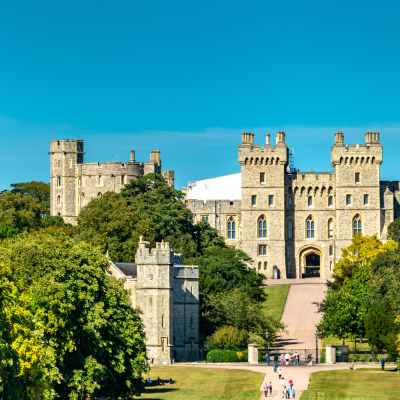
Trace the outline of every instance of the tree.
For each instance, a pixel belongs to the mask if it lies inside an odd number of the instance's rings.
[[[400,218],[398,218],[388,226],[388,237],[392,240],[396,242],[400,242]]]
[[[82,241],[77,241],[66,233],[64,229],[49,228],[31,233],[23,233],[5,242],[0,248],[0,259],[11,267],[14,275],[18,277],[17,285],[20,292],[30,297],[35,305],[34,319],[43,331],[43,338],[55,356],[56,366],[60,375],[59,381],[53,385],[56,394],[61,399],[78,398],[77,389],[84,383],[85,395],[97,397],[103,395],[109,398],[130,398],[140,394],[143,389],[142,373],[146,371],[144,363],[146,349],[143,325],[140,319],[140,310],[132,308],[129,293],[123,289],[123,282],[107,274],[109,267],[108,259],[95,247]]]
[[[16,183],[9,185],[12,187],[11,192],[20,194],[24,196],[33,196],[37,198],[38,202],[42,204],[44,213],[44,215],[48,215],[50,212],[50,184],[44,183],[45,182],[30,181],[32,182]]]
[[[219,328],[211,335],[207,337],[207,348],[208,350],[220,348],[225,349],[243,347],[247,346],[248,341],[249,337],[249,333],[245,330],[241,330],[235,327],[226,325]]]
[[[4,226],[0,226],[0,240],[3,239],[5,239],[18,234],[20,232],[18,228],[14,228],[10,226],[6,225],[2,225]]]
[[[127,197],[135,197],[139,195],[139,194],[143,194],[156,189],[164,187],[169,187],[167,182],[162,175],[154,173],[150,173],[145,175],[141,178],[137,180],[132,180],[121,189],[122,196]],[[179,197],[183,197],[179,190],[175,192],[181,196]]]
[[[266,330],[270,331],[268,339],[270,344],[274,342],[278,333],[284,329],[284,325],[273,317],[267,314],[265,310],[261,307],[259,302],[250,297],[248,293],[240,288],[229,292],[214,294],[210,295],[208,301],[208,309],[204,314],[205,317],[215,324],[216,327],[227,325],[235,327],[240,330],[244,330],[250,333],[263,337]]]

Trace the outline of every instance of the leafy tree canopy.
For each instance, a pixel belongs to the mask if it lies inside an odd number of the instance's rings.
[[[42,203],[44,210],[48,212],[45,212],[45,214],[50,214],[50,184],[42,182],[32,181],[31,182],[17,183],[9,185],[12,187],[11,192],[20,194],[24,196],[32,196],[36,197],[40,204]]]
[[[54,353],[55,365],[60,377],[52,384],[56,394],[60,399],[77,398],[83,382],[86,396],[114,398],[131,398],[143,391],[142,373],[146,370],[144,365],[145,349],[145,336],[139,310],[132,308],[129,294],[123,287],[123,282],[105,274],[109,267],[108,260],[98,249],[83,241],[77,241],[66,233],[65,229],[49,228],[30,233],[23,233],[3,242],[0,246],[0,261],[10,266],[13,274],[17,279],[15,283],[20,293],[32,299],[35,328],[40,328],[43,333],[44,342],[49,350],[46,354]]]
[[[249,337],[249,333],[245,330],[241,330],[235,327],[226,325],[219,328],[211,335],[207,337],[207,349],[210,350],[220,348],[224,349],[245,347],[247,346]]]
[[[143,194],[155,189],[168,186],[168,183],[162,175],[154,173],[150,173],[137,180],[132,180],[122,188],[121,193],[124,197],[135,197],[139,195],[139,194]],[[175,193],[181,198],[182,196],[182,192],[175,189]]]
[[[400,242],[400,218],[398,218],[388,226],[388,237],[392,240],[396,242]]]

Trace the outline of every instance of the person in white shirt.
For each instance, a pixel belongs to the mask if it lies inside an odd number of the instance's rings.
[[[285,361],[286,365],[289,365],[290,357],[289,353],[286,353],[285,356]]]
[[[281,383],[282,388],[286,387],[285,386],[285,380],[282,376]]]

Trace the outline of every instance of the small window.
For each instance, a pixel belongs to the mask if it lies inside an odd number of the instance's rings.
[[[364,205],[368,205],[369,203],[369,196],[370,195],[366,194],[364,196]]]
[[[288,199],[288,206],[292,206],[293,205],[293,201],[291,196],[289,196]]]
[[[60,206],[61,204],[61,197],[59,196],[57,196],[57,205]]]
[[[329,196],[328,202],[329,206],[333,206],[333,196]]]
[[[202,221],[204,221],[208,223],[209,221],[209,217],[207,216],[202,216]]]
[[[125,177],[123,174],[121,177],[121,185],[124,185],[125,183]]]
[[[288,222],[288,239],[292,239],[293,237],[293,221],[290,219]]]
[[[313,218],[310,216],[307,220],[307,238],[314,238],[314,237],[315,224]]]
[[[313,205],[313,201],[312,196],[309,196],[308,199],[308,206],[312,206]]]
[[[86,204],[85,203],[85,196],[86,195],[82,194],[82,205]]]
[[[103,194],[99,192],[97,196],[99,198],[101,198],[102,195]]]
[[[267,236],[267,227],[266,220],[264,216],[261,216],[258,221],[258,237],[261,238],[266,238]]]
[[[163,329],[164,327],[164,315],[162,315],[161,320],[161,325]]]
[[[329,255],[332,256],[333,256],[333,246],[329,246]]]
[[[360,181],[360,173],[355,173],[355,183],[359,183]]]
[[[260,272],[262,263],[260,260],[258,263],[258,269]]]
[[[230,201],[230,204],[228,205],[233,206],[233,201]]]
[[[261,172],[263,173],[260,173],[260,183],[265,183],[265,173]]]
[[[252,195],[252,206],[256,206],[257,204],[257,197],[256,195]]]
[[[333,238],[333,230],[334,226],[333,221],[331,218],[328,222],[328,238]]]
[[[228,239],[235,239],[235,221],[232,216],[228,220]]]
[[[271,195],[269,197],[269,204],[271,207],[274,203],[274,197],[275,196]]]
[[[259,248],[259,255],[261,256],[265,256],[267,253],[267,246],[265,245],[260,245]]]
[[[58,177],[58,186],[60,187],[62,182],[61,179],[61,177]]]
[[[103,185],[103,179],[102,175],[99,175],[98,179],[98,183],[99,185]]]
[[[346,195],[346,205],[351,205],[351,195]]]
[[[292,246],[289,246],[288,249],[288,256],[291,257],[292,257]]]
[[[264,265],[264,271],[268,270],[267,269],[267,263],[265,260]]]

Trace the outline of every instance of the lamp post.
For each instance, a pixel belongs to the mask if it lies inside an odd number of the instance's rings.
[[[316,364],[318,364],[318,340],[319,332],[317,331],[315,332],[316,344]]]

